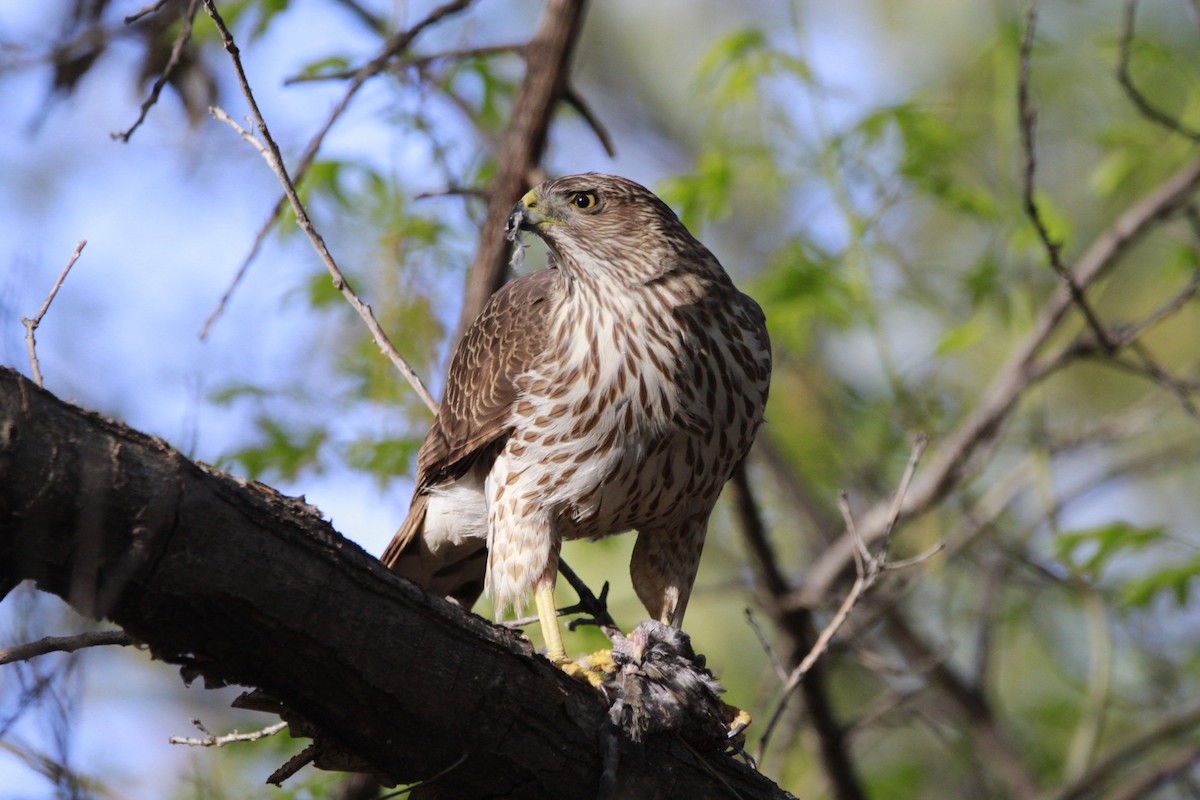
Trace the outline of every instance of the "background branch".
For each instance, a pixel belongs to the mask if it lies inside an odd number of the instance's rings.
[[[80,240],[70,258],[49,292],[38,311],[32,319],[23,317],[20,319],[26,329],[25,340],[33,378],[35,383],[40,387],[44,386],[39,362],[36,351],[36,342],[35,333],[71,269],[80,256],[88,240]]]
[[[928,512],[951,488],[960,484],[973,454],[998,437],[1013,407],[1035,379],[1046,376],[1038,367],[1037,354],[1057,330],[1073,301],[1070,290],[1064,285],[1055,290],[1041,307],[1030,330],[998,370],[976,406],[936,448],[900,509],[901,519]],[[1144,235],[1185,206],[1200,185],[1200,160],[1187,164],[1128,209],[1094,239],[1071,270],[1081,290],[1107,273]],[[845,532],[812,565],[801,597],[805,604],[816,605],[829,595],[834,583],[852,565],[854,542]],[[859,519],[860,533],[867,544],[877,542],[887,528],[888,508],[879,504]]]
[[[433,414],[437,414],[437,403],[414,370],[397,350],[376,319],[370,306],[361,301],[342,273],[325,244],[310,220],[283,161],[282,156],[257,105],[240,60],[238,48],[212,0],[204,0],[206,9],[220,32],[224,47],[231,57],[241,88],[263,140],[264,147],[257,148],[280,181],[300,227],[307,237],[331,276],[335,287],[345,298],[364,322],[381,351],[405,378]],[[237,130],[245,141],[255,144],[255,139],[219,109],[213,109],[214,116]]]

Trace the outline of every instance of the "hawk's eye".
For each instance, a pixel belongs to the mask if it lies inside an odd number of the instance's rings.
[[[586,210],[595,207],[597,200],[596,193],[589,191],[576,192],[571,196],[570,201],[575,207],[582,210]]]

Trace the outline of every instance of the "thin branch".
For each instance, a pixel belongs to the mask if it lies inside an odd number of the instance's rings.
[[[141,105],[139,115],[131,127],[124,131],[110,134],[112,139],[127,143],[133,134],[143,123],[152,107],[157,103],[162,89],[169,80],[181,57],[184,49],[191,36],[195,15],[199,6],[199,0],[189,0],[188,6],[182,17],[181,29],[174,42],[167,62],[162,71],[155,81],[148,96]],[[137,18],[147,12],[145,8],[132,18]],[[132,19],[127,17],[125,21],[129,23]]]
[[[450,60],[463,60],[471,58],[488,58],[498,55],[523,54],[526,44],[502,44],[456,49],[418,56],[413,56],[396,60],[388,66],[388,72],[395,72],[407,68],[415,68],[419,71],[435,62]],[[284,80],[285,85],[332,80],[343,80],[355,77],[363,67],[350,67],[313,74],[304,74],[291,76]],[[424,79],[427,73],[419,72]]]
[[[1020,49],[1017,94],[1022,153],[1024,164],[1022,190],[1023,206],[1047,254],[1051,266],[1069,289],[1073,302],[1077,305],[1099,342],[1111,353],[1112,347],[1102,324],[1088,302],[1081,287],[1076,281],[1075,277],[1063,262],[1061,253],[1062,243],[1053,241],[1046,226],[1035,198],[1036,151],[1035,144],[1036,112],[1030,100],[1030,79],[1033,44],[1035,40],[1039,0],[1033,0],[1028,13],[1025,30]]]
[[[276,734],[288,727],[288,723],[282,721],[252,732],[240,733],[236,730],[229,734],[217,736],[208,731],[199,719],[193,718],[190,722],[206,736],[200,738],[172,736],[168,739],[169,744],[219,748],[234,742],[256,741]]]
[[[1196,704],[1183,711],[1164,720],[1116,748],[1078,780],[1052,795],[1051,800],[1080,800],[1093,796],[1112,779],[1125,774],[1137,764],[1143,763],[1149,751],[1169,740],[1200,728],[1200,704]]]
[[[151,3],[134,13],[125,17],[124,22],[125,25],[131,25],[146,16],[156,13],[172,0],[158,0],[155,2]]]
[[[781,632],[780,650],[785,653],[786,663],[797,665],[811,648],[816,634],[812,611],[806,607],[786,607],[784,602],[792,590],[781,569],[758,507],[743,462],[734,472],[731,485],[741,530],[761,581],[769,596],[765,606]],[[810,668],[806,679],[801,683],[801,691],[810,725],[817,738],[822,768],[833,797],[839,800],[864,800],[867,796],[854,761],[850,754],[845,730],[834,715],[820,662]]]
[[[1194,766],[1200,759],[1200,744],[1192,744],[1182,748],[1153,767],[1147,773],[1135,777],[1109,795],[1106,800],[1143,800],[1151,795],[1152,791],[1165,782]]]
[[[1137,8],[1139,0],[1126,0],[1118,48],[1119,55],[1116,75],[1118,82],[1130,100],[1144,117],[1174,133],[1181,135],[1195,142],[1200,142],[1200,130],[1184,125],[1181,120],[1164,112],[1152,104],[1134,82],[1130,69]]]
[[[774,730],[781,718],[792,693],[824,653],[861,598],[878,580],[884,572],[924,561],[941,550],[941,545],[922,555],[903,564],[888,564],[886,547],[899,514],[899,509],[926,444],[926,438],[921,434],[914,445],[904,473],[892,501],[892,511],[882,537],[880,551],[872,554],[860,537],[844,491],[839,498],[839,508],[842,512],[846,528],[854,543],[853,551],[856,568],[856,578],[848,593],[831,619],[822,630],[807,654],[791,672],[781,691],[781,695],[764,731],[758,747],[757,760],[761,760]]]
[[[744,610],[747,621],[764,651],[768,656],[778,678],[781,683],[786,682],[788,675],[788,671],[779,657],[778,653],[755,616],[752,609],[748,607]]]
[[[68,262],[57,279],[36,315],[31,319],[22,316],[21,321],[26,329],[25,339],[34,381],[38,387],[43,387],[43,381],[36,352],[36,343],[35,332],[64,282],[69,272],[76,262],[88,241],[82,239],[77,245]]]
[[[363,6],[355,0],[336,0],[339,4],[345,7],[358,19],[371,30],[380,35],[386,34],[387,24],[383,17],[375,14]]]
[[[487,190],[478,188],[457,186],[449,186],[441,190],[421,192],[413,196],[413,200],[423,200],[435,198],[454,196],[461,196],[487,200],[489,194]]]
[[[970,684],[905,620],[896,607],[886,608],[884,616],[891,632],[891,639],[906,658],[921,665],[922,674],[950,700],[954,709],[974,734],[971,738],[987,767],[1008,786],[1008,796],[1022,800],[1034,800],[1039,797],[1039,790],[1032,774],[993,711],[986,696],[980,688]]]
[[[137,645],[137,641],[124,631],[96,631],[61,637],[46,637],[37,641],[0,649],[0,665],[23,661],[54,652],[70,653],[89,647],[114,645],[121,646]]]
[[[340,100],[330,112],[324,124],[310,140],[297,162],[292,173],[292,182],[297,183],[302,181],[330,130],[347,109],[352,99],[367,81],[384,70],[395,55],[406,50],[417,37],[428,28],[453,14],[463,11],[471,5],[474,0],[452,0],[432,10],[424,19],[404,31],[393,35],[376,56],[356,73]],[[250,250],[237,270],[216,308],[202,326],[198,338],[205,339],[212,326],[223,313],[230,299],[254,262],[288,199],[286,192],[277,199],[270,212],[260,227]]]
[[[882,536],[879,551],[876,558],[883,559],[888,549],[890,537],[899,518],[901,509],[901,505],[910,487],[917,466],[928,444],[928,435],[922,432],[917,435],[897,490],[894,495],[892,504]],[[865,545],[860,541],[861,549],[866,552]]]
[[[461,757],[453,763],[424,781],[394,792],[381,796],[376,800],[391,800],[408,794],[415,790],[426,786],[449,773],[465,762],[470,755],[470,751],[464,751]]]
[[[572,55],[582,27],[586,2],[582,0],[547,0],[536,34],[524,51],[526,69],[514,103],[509,125],[496,152],[497,173],[491,185],[489,199],[474,258],[468,272],[467,285],[458,325],[459,336],[471,324],[491,295],[503,284],[508,268],[509,245],[503,233],[512,205],[528,187],[530,175],[537,168],[546,144],[550,118],[568,83]]]
[[[347,281],[310,220],[284,164],[279,148],[272,137],[255,99],[242,66],[238,49],[213,0],[204,0],[206,9],[220,32],[225,49],[230,55],[242,90],[262,138],[261,143],[218,108],[211,109],[214,116],[237,130],[244,140],[254,144],[280,180],[298,223],[331,275],[334,284],[363,320],[381,350],[406,379],[433,413],[437,414],[437,404],[417,374],[396,349],[376,319],[369,305],[362,302]]]
[[[564,91],[563,100],[578,113],[595,134],[606,153],[611,158],[616,158],[616,151],[610,135],[593,111],[583,98],[573,87],[567,86]]]

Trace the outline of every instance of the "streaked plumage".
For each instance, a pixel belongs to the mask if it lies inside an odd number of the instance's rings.
[[[452,356],[442,407],[419,453],[417,484],[410,514],[382,558],[393,570],[469,607],[486,588],[498,608],[523,604],[536,590],[544,629],[555,620],[543,604],[556,579],[559,546],[564,539],[597,538],[635,529],[639,532],[630,567],[634,588],[653,619],[680,625],[696,573],[709,515],[732,469],[746,454],[761,423],[770,377],[770,350],[762,313],[755,302],[738,291],[714,256],[689,233],[665,204],[642,186],[615,176],[588,174],[550,181],[529,192],[515,208],[509,226],[535,231],[550,247],[550,268],[514,280],[494,295]]]

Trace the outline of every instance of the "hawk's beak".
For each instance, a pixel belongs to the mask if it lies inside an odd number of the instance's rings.
[[[535,231],[546,219],[539,211],[539,199],[536,190],[530,190],[513,207],[506,224],[506,237],[512,241],[521,231]]]

